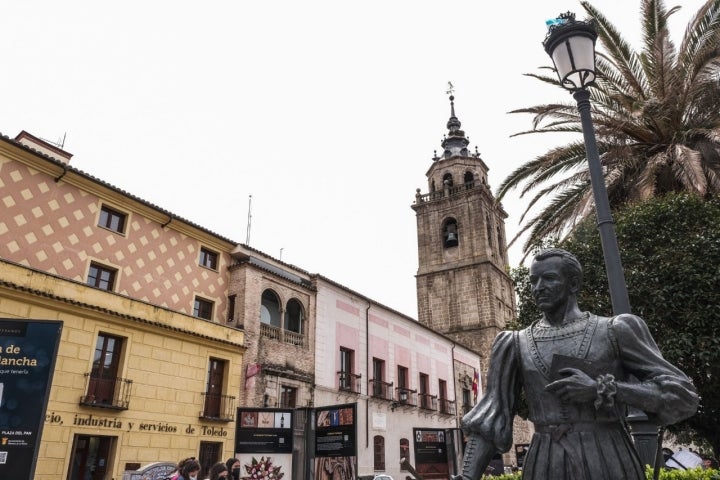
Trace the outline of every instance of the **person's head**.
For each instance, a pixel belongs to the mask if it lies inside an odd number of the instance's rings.
[[[198,461],[192,458],[184,462],[180,468],[179,471],[184,480],[197,480],[201,467]]]
[[[706,469],[718,469],[718,461],[715,459],[711,457],[704,457],[702,463],[703,468]]]
[[[235,457],[231,457],[225,462],[228,472],[228,476],[234,478],[239,479],[239,477],[241,466],[240,460]]]
[[[209,480],[228,479],[228,469],[225,463],[219,462],[215,464],[210,468],[209,476]]]
[[[567,303],[570,297],[574,298],[580,290],[582,283],[582,268],[576,257],[563,249],[551,248],[542,251],[535,256],[530,268],[530,284],[539,309],[544,312],[552,311]]]

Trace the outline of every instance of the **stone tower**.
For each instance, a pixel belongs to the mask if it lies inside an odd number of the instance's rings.
[[[488,183],[488,168],[477,152],[471,154],[468,149],[469,142],[455,113],[454,97],[450,95],[451,113],[447,126],[448,131],[442,142],[443,153],[439,157],[436,153],[426,174],[428,181],[428,193],[423,194],[419,188],[412,208],[416,212],[419,260],[417,278],[418,317],[421,323],[471,348],[487,360],[494,337],[514,316],[515,305],[512,282],[509,276],[504,221],[507,215],[492,193]],[[484,381],[487,367],[485,360],[482,371]]]

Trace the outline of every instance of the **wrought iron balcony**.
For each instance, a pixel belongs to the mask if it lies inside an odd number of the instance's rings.
[[[107,377],[103,375],[97,375],[90,373],[85,373],[86,381],[85,394],[80,399],[80,405],[121,410],[127,410],[129,407],[129,401],[131,393],[131,389],[133,381],[128,379],[117,377]]]
[[[456,403],[457,402],[442,398],[438,400],[439,410],[441,414],[452,415],[454,416],[456,413]]]
[[[378,380],[370,379],[369,382],[369,389],[370,395],[374,398],[382,399],[391,401],[393,398],[392,393],[392,389],[393,383],[383,382],[382,380]]]
[[[419,402],[419,407],[426,410],[430,410],[437,411],[437,396],[426,394],[420,393],[422,394],[418,394]]]
[[[350,373],[351,372],[337,371],[338,379],[338,385],[340,390],[355,393],[360,393],[360,385],[361,375]]]
[[[200,419],[224,422],[229,422],[234,421],[236,408],[236,398],[233,396],[214,394],[203,392],[201,394],[203,401],[203,409],[200,415]]]
[[[466,414],[472,409],[472,405],[467,404],[463,404],[462,407],[462,414],[464,415]]]

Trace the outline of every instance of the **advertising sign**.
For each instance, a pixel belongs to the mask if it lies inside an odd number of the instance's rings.
[[[446,433],[444,429],[422,429],[414,428],[413,433],[414,439],[415,467],[418,473],[427,479],[440,478],[447,479],[449,474],[449,470],[446,437]]]
[[[0,478],[32,479],[44,421],[49,393],[62,326],[62,321],[40,321],[9,319],[0,319]]]

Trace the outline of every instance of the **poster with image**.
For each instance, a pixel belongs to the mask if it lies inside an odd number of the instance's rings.
[[[237,417],[239,421],[237,422],[235,448],[235,453],[253,453],[258,454],[291,453],[293,445],[293,411],[280,409],[251,409],[239,408]]]
[[[23,480],[33,478],[36,459],[46,412],[48,398],[63,322],[53,321],[6,319],[0,319],[0,478]]]

